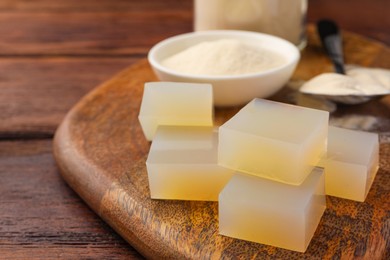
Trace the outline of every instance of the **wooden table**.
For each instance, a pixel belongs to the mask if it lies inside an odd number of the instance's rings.
[[[150,47],[164,38],[192,30],[192,1],[188,0],[117,0],[113,1],[105,0],[64,1],[54,0],[1,0],[0,5],[0,230],[0,258],[34,259],[49,258],[140,258],[142,257],[96,215],[86,205],[67,185],[60,176],[52,155],[52,138],[57,127],[69,109],[85,94],[120,70],[145,57]],[[342,28],[390,44],[390,19],[388,15],[390,4],[389,0],[355,0],[352,8],[349,0],[309,0],[308,21],[314,21],[323,17],[333,18],[339,22]]]

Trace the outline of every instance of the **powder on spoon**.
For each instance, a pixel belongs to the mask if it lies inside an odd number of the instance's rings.
[[[168,68],[182,73],[196,75],[220,75],[218,76],[234,75],[249,74],[271,69],[282,65],[285,61],[284,56],[264,48],[256,47],[234,39],[222,39],[214,41],[205,41],[190,47],[162,61],[162,65]]]
[[[347,71],[345,75],[334,73],[324,73],[317,76],[308,81],[301,87],[300,92],[311,94],[334,95],[383,95],[390,94],[390,70],[375,68],[368,68],[353,66],[347,66]]]

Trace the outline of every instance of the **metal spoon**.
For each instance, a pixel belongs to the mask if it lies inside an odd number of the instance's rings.
[[[343,55],[342,43],[342,39],[339,28],[336,23],[330,20],[320,20],[317,24],[317,30],[321,40],[321,42],[327,54],[331,60],[333,64],[336,73],[345,74],[344,60]],[[319,96],[326,99],[334,101],[338,103],[347,104],[358,104],[366,102],[376,97],[383,96],[381,95],[339,95],[315,94],[305,93],[315,96]]]

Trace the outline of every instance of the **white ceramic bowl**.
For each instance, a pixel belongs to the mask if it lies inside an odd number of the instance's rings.
[[[255,32],[230,30],[218,30],[214,31],[207,31],[188,33],[172,37],[164,40],[157,44],[149,51],[148,58],[149,62],[158,78],[162,81],[184,82],[209,83],[213,84],[214,104],[217,106],[231,106],[244,104],[256,97],[263,98],[269,97],[283,87],[291,77],[300,58],[300,53],[296,46],[285,40],[274,36]],[[204,41],[211,41],[219,39],[235,39],[273,51],[278,53],[285,57],[285,63],[278,67],[256,73],[238,75],[216,76],[205,76],[186,74],[175,71],[161,65],[161,61],[192,46]]]

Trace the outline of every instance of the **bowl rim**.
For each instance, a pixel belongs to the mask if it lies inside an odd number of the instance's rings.
[[[293,44],[286,40],[276,36],[259,32],[238,30],[208,30],[206,31],[198,31],[185,33],[166,38],[153,46],[148,53],[148,60],[151,65],[162,72],[178,77],[190,78],[200,80],[227,80],[249,78],[253,78],[273,74],[294,64],[298,63],[301,55],[299,49]],[[291,58],[288,56],[287,62],[277,67],[261,71],[236,75],[198,75],[186,73],[181,73],[164,66],[156,59],[156,55],[162,47],[169,45],[179,40],[180,40],[205,36],[203,35],[224,35],[229,36],[240,35],[258,38],[267,38],[271,40],[280,42],[290,47],[293,51]],[[271,49],[278,53],[281,53],[276,49]],[[281,55],[287,57],[287,55]]]

